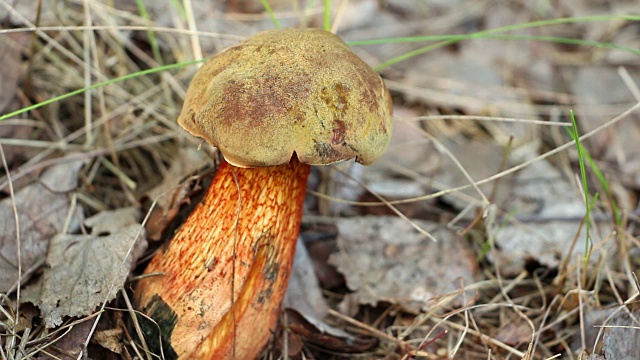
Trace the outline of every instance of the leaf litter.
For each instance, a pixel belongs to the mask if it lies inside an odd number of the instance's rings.
[[[111,212],[102,212],[85,221],[86,225],[92,227],[92,235],[77,235],[59,234],[52,238],[46,261],[46,266],[42,276],[35,284],[25,288],[23,300],[31,302],[40,308],[46,326],[52,328],[61,325],[64,317],[78,317],[92,314],[100,305],[113,299],[123,286],[132,268],[147,246],[144,229],[137,221],[138,213],[135,209],[125,208]]]
[[[287,290],[285,294],[284,306],[295,310],[306,317],[321,320],[327,315],[328,310],[328,306],[322,294],[318,279],[313,268],[312,262],[304,243],[299,238],[294,259],[292,272]]]
[[[337,219],[338,235],[337,240],[339,251],[330,257],[329,263],[334,265],[346,278],[347,285],[353,292],[346,297],[359,304],[375,305],[382,301],[397,304],[417,314],[428,307],[439,295],[457,291],[474,282],[477,271],[474,254],[463,239],[452,231],[437,224],[416,220],[417,224],[438,238],[438,242],[434,242],[419,233],[408,222],[395,217],[372,216]]]
[[[617,360],[636,359],[640,358],[640,348],[638,345],[640,342],[640,311],[620,311],[609,321],[603,325],[604,329],[603,341],[604,355],[607,360]]]
[[[180,147],[175,157],[171,160],[171,164],[168,170],[162,178],[162,182],[147,192],[146,195],[152,202],[153,206],[148,220],[145,225],[148,240],[152,241],[159,240],[169,224],[175,219],[181,206],[190,202],[189,193],[194,190],[190,181],[184,181],[187,175],[194,174],[203,167],[211,162],[211,158],[207,156],[206,151],[200,151],[194,148],[186,148]]]
[[[81,205],[72,207],[70,193],[77,187],[78,175],[85,161],[75,161],[70,163],[57,165],[49,168],[42,173],[38,181],[18,191],[15,195],[15,202],[20,228],[20,255],[23,273],[33,273],[33,267],[38,266],[46,254],[50,241],[53,236],[67,232],[76,232],[84,218],[84,211]],[[0,223],[3,230],[0,236],[0,291],[6,292],[13,288],[18,279],[18,250],[16,239],[17,235],[12,198],[5,198],[0,203]]]
[[[605,173],[624,211],[623,227],[614,227],[603,195],[592,213],[595,267],[568,266],[566,258],[582,263],[585,240],[580,224],[585,208],[576,178],[576,153],[572,150],[532,165],[508,177],[501,178],[495,190],[495,212],[487,211],[484,221],[474,221],[483,209],[468,206],[474,191],[396,206],[438,236],[438,244],[416,239],[405,222],[356,216],[341,226],[333,258],[348,284],[342,283],[331,264],[322,263],[322,295],[330,308],[324,324],[381,340],[350,349],[351,337],[334,342],[297,312],[288,317],[290,326],[301,329],[289,348],[292,357],[328,358],[325,348],[345,356],[348,349],[366,358],[552,358],[592,348],[581,344],[582,311],[589,312],[622,304],[634,297],[633,275],[637,273],[637,131],[637,114],[592,138],[586,145]],[[575,107],[581,133],[612,119],[638,101],[630,87],[617,80],[626,70],[637,85],[637,54],[569,45],[521,41],[504,42],[483,40],[464,42],[405,61],[382,70],[395,97],[397,109],[406,108],[409,128],[392,150],[394,154],[356,177],[389,200],[404,199],[469,183],[417,128],[432,134],[456,156],[475,181],[496,174],[510,137],[515,134],[507,168],[568,141],[564,134],[539,125],[448,120],[420,121],[420,116],[459,115],[485,115],[557,120]],[[115,8],[90,0],[86,5],[94,25],[108,24],[112,28],[94,31],[97,41],[89,46],[104,56],[91,74],[100,80],[155,66],[146,35],[150,25],[222,33],[218,34],[168,33],[155,27],[164,63],[196,57],[198,46],[207,55],[259,30],[272,27],[267,15],[255,6],[259,1],[212,4],[194,1],[196,27],[192,27],[167,4],[145,1],[150,19],[139,17],[137,7],[116,2]],[[363,0],[348,2],[343,14],[338,4],[333,9],[339,33],[350,40],[399,36],[465,33],[503,25],[570,16],[633,13],[635,1],[600,2],[581,0],[551,8],[548,4],[410,0],[382,2]],[[182,86],[196,70],[192,67],[161,77],[142,77],[105,88],[104,103],[98,90],[83,105],[93,104],[95,134],[114,134],[119,169],[143,186],[173,176],[158,170],[172,163],[177,143],[195,148],[198,144],[175,130],[174,123]],[[83,56],[82,31],[54,30],[55,41],[39,36],[33,65],[34,102],[83,86],[84,64],[60,55],[60,43]],[[522,35],[568,36],[594,41],[610,42],[637,48],[637,22],[618,20],[603,22],[549,26],[517,32]],[[87,124],[77,97],[24,116],[47,128],[32,127],[24,137],[57,141]],[[83,179],[77,208],[94,213],[109,207],[125,207],[121,191],[103,171],[97,158]],[[111,219],[122,228],[114,231],[95,225],[85,238],[55,238],[67,255],[79,248],[95,256],[98,248],[105,250],[104,240],[133,225]],[[310,201],[308,227],[325,230],[313,221],[336,222],[358,214],[390,214],[384,206],[331,206],[323,213]],[[61,2],[44,1],[40,25],[84,24],[87,19],[81,8]],[[423,42],[356,47],[358,54],[374,65],[427,44]],[[283,25],[295,25],[303,12],[310,26],[323,26],[318,6],[294,8],[288,1],[274,4]],[[166,224],[182,204],[189,201],[188,188],[175,188],[175,182],[161,190],[172,198],[162,209],[159,230],[149,237],[160,238]],[[443,287],[420,285],[447,269],[450,261],[473,275],[469,281],[436,279]],[[448,283],[449,291],[474,290],[467,303],[445,306],[429,301],[443,295]],[[122,358],[130,358],[135,346],[116,329],[101,342],[121,341]],[[529,267],[526,257],[567,276],[549,278]],[[99,135],[97,143],[85,143],[88,158],[108,154]],[[34,4],[21,0],[14,5],[32,22],[37,18]],[[397,236],[384,239],[361,224],[383,225]],[[0,13],[11,27],[28,26],[16,13],[5,17],[3,4]],[[40,240],[40,264],[45,260],[47,240],[62,231],[58,227]],[[7,145],[8,153],[18,154],[10,168],[19,168],[25,153]],[[22,329],[40,326],[38,317],[18,322]],[[331,194],[353,201],[363,190]],[[84,218],[78,217],[66,233],[79,233]],[[430,270],[420,263],[434,255],[440,255]],[[143,32],[117,28],[117,24],[143,26]],[[589,359],[613,355],[597,348]],[[2,250],[16,240],[9,235],[0,242]],[[529,344],[530,322],[534,325],[535,344]],[[85,140],[81,134],[69,141],[76,146]],[[620,330],[618,339],[628,336],[628,328],[610,328]],[[397,284],[386,280],[386,273],[397,275]],[[50,313],[49,322],[63,318],[63,314]],[[335,241],[324,244],[313,248],[332,249]],[[490,195],[495,187],[491,183],[481,190]],[[22,305],[20,317],[34,314]],[[88,309],[95,299],[73,310]],[[609,348],[620,346],[608,337]],[[170,79],[172,95],[163,82]],[[100,287],[105,299],[110,290]],[[483,247],[493,238],[491,250]]]
[[[516,173],[512,179],[510,188],[503,196],[509,200],[501,209],[502,215],[497,219],[487,219],[487,225],[495,238],[495,245],[499,250],[489,254],[490,259],[500,262],[501,270],[506,274],[514,276],[523,270],[527,259],[534,259],[548,268],[557,268],[567,256],[571,259],[570,263],[577,263],[584,259],[587,241],[591,241],[591,246],[596,249],[590,260],[594,265],[602,255],[610,260],[615,251],[615,242],[609,240],[612,235],[611,219],[594,214],[594,225],[590,240],[586,239],[586,228],[582,221],[586,213],[586,206],[577,187],[568,180],[546,160],[536,162]],[[522,147],[522,151],[514,150],[514,157],[517,162],[523,162],[537,156],[529,147]],[[500,189],[509,189],[508,185]]]

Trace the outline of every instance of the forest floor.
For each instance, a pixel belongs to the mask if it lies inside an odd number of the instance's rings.
[[[260,1],[122,1],[70,0],[0,1],[0,225],[0,359],[156,359],[138,338],[131,290],[152,254],[167,240],[183,218],[213,172],[216,150],[185,132],[176,123],[189,82],[201,60],[262,30],[282,27],[325,27],[341,36],[362,59],[382,74],[395,102],[393,138],[386,154],[370,167],[348,162],[312,170],[296,260],[278,329],[261,355],[266,359],[640,359],[640,312],[638,308],[640,257],[640,19],[636,0],[508,1],[482,0],[431,0],[269,1],[273,14],[266,12]]]

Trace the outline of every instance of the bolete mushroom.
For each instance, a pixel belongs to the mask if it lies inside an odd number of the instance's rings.
[[[142,324],[149,342],[156,343],[161,339],[164,358],[197,359],[256,358],[272,334],[287,285],[299,230],[310,165],[329,164],[353,158],[364,165],[369,164],[381,155],[387,146],[392,125],[392,105],[389,93],[380,76],[352,52],[340,38],[329,32],[317,29],[276,29],[262,32],[212,57],[196,73],[188,89],[183,108],[178,121],[189,133],[202,138],[219,149],[224,159],[203,199],[180,228],[165,249],[158,251],[145,270],[146,274],[161,272],[163,276],[153,276],[140,281],[135,290],[136,304],[153,321]]]

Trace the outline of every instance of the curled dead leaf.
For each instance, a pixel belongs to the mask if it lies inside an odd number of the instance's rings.
[[[64,317],[77,317],[91,314],[103,302],[112,300],[123,286],[132,266],[147,246],[144,229],[137,222],[117,229],[114,225],[129,222],[118,217],[120,213],[131,214],[126,210],[113,212],[109,216],[99,215],[102,223],[93,226],[108,231],[89,235],[57,235],[52,239],[43,276],[33,285],[25,289],[23,299],[38,306],[47,327],[51,328],[61,324]]]

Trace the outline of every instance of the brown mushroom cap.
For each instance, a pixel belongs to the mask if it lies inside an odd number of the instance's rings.
[[[183,108],[178,121],[187,131],[217,147],[228,162],[239,167],[273,166],[289,162],[294,152],[302,163],[313,165],[332,163],[353,158],[365,165],[374,162],[388,146],[392,124],[392,104],[389,92],[378,74],[352,52],[338,36],[320,29],[277,29],[262,32],[212,57],[197,71],[187,92]]]

